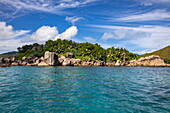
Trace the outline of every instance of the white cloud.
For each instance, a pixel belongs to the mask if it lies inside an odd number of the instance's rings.
[[[84,37],[85,40],[91,42],[95,42],[97,40],[91,37]]]
[[[31,44],[34,42],[23,42],[19,39],[9,39],[7,40],[0,40],[0,53],[3,53],[11,51],[16,51],[18,47],[21,47],[22,45]]]
[[[26,44],[22,42],[20,37],[22,37],[20,36],[24,37],[31,31],[27,30],[14,30],[13,26],[11,25],[7,25],[6,22],[0,22],[0,53],[1,53],[9,51],[16,50],[18,46],[21,46],[22,44]]]
[[[72,38],[76,36],[78,32],[78,30],[76,26],[73,26],[67,29],[66,30],[66,31],[56,36],[55,39],[68,39]]]
[[[146,21],[161,20],[170,20],[170,12],[168,12],[165,10],[157,9],[159,10],[156,10],[146,13],[134,15],[132,15],[124,17],[118,18],[117,21],[122,21],[131,22],[142,21]]]
[[[132,52],[140,55],[153,52],[157,50],[155,49],[135,49],[133,50],[132,51]]]
[[[138,47],[143,48],[147,48],[156,49],[164,47],[169,45],[170,43],[170,27],[159,26],[149,25],[142,26],[136,27],[131,27],[119,26],[115,26],[99,25],[91,25],[91,26],[99,28],[107,29],[112,30],[119,30],[124,29],[126,35],[125,35],[124,39],[126,39],[126,41],[122,40],[119,40],[120,42],[125,44],[129,46],[130,45],[136,45]],[[126,32],[127,31],[129,32]]]
[[[74,24],[80,20],[85,19],[82,17],[72,16],[74,17],[66,17],[65,20],[72,23],[73,24]]]
[[[44,26],[43,26],[38,29],[37,30],[37,31],[33,33],[30,37],[34,40],[38,42],[44,42],[48,40],[64,39],[70,39],[76,36],[78,32],[78,30],[76,26],[73,26],[67,29],[66,30],[66,31],[60,34],[58,34],[58,31],[56,27]]]
[[[15,30],[14,31],[13,26],[9,25],[6,25],[6,22],[0,22],[0,39],[7,39],[20,36],[24,35],[30,32],[29,30]]]
[[[64,32],[60,34],[58,34],[58,31],[56,27],[44,26],[43,26],[38,29],[33,33],[31,34],[27,34],[31,31],[27,30],[14,30],[13,27],[14,26],[8,25],[7,26],[5,22],[0,22],[0,53],[11,51],[13,51],[17,49],[17,47],[19,47],[23,45],[30,44],[37,42],[38,42],[42,43],[50,39],[53,40],[60,38],[61,39],[68,39],[72,38],[76,36],[78,32],[78,30],[76,26],[73,26],[69,28]]]
[[[118,28],[117,30],[116,28],[112,31],[114,32],[108,32],[110,33],[106,32],[105,32],[101,38],[106,40],[109,39],[117,39],[118,40],[129,37],[134,38],[139,37],[137,38],[146,37],[148,34],[149,36],[149,34],[143,31],[136,31],[132,29]]]
[[[109,33],[105,32],[102,37],[102,39],[120,39],[125,38],[126,35],[128,31],[129,32],[128,30],[121,28],[123,29],[119,29],[112,31],[114,32]]]
[[[37,31],[32,34],[31,38],[35,40],[35,41],[42,42],[52,39],[53,39],[58,35],[58,31],[56,27],[45,26],[41,26],[43,27],[40,27]]]
[[[109,33],[105,32],[101,38],[104,39],[112,39],[117,38],[111,33]]]

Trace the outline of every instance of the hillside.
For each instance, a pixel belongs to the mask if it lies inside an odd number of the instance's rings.
[[[140,55],[143,57],[151,55],[158,55],[163,59],[164,59],[166,63],[170,64],[170,46],[168,46],[166,47],[161,49],[153,52],[152,53],[148,53],[143,55]]]
[[[31,45],[26,45],[17,48],[19,53],[18,55],[18,59],[20,59],[25,56],[27,57],[32,56],[40,57],[43,56],[46,51],[55,52],[60,56],[60,55],[64,55],[65,57],[66,52],[70,52],[74,54],[76,59],[77,58],[83,60],[83,61],[94,60],[109,62],[118,61],[116,60],[125,61],[129,61],[138,57],[138,55],[134,54],[123,48],[116,48],[112,47],[107,49],[102,48],[101,46],[97,44],[85,43],[77,43],[73,41],[69,40],[63,40],[59,39],[54,41],[52,40],[47,40],[45,44],[41,44],[35,43]]]
[[[0,53],[0,57],[5,57],[3,58],[10,57],[18,55],[18,52],[17,51],[11,51],[13,52],[9,52],[1,54]]]

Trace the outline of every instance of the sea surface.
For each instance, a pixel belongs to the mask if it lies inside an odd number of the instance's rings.
[[[170,113],[170,68],[166,67],[162,68],[163,67],[42,67],[17,66],[13,67],[5,68],[0,68],[0,113]]]

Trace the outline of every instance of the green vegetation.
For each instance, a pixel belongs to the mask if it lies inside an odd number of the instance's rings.
[[[33,56],[42,57],[45,52],[46,51],[55,52],[59,55],[65,55],[66,52],[70,52],[74,53],[75,57],[80,59],[84,61],[91,60],[97,60],[101,61],[112,62],[118,60],[124,61],[122,60],[128,61],[134,59],[138,57],[138,55],[131,53],[127,50],[122,48],[114,48],[114,47],[106,49],[102,48],[101,46],[97,44],[85,43],[77,43],[70,40],[63,40],[59,39],[54,41],[53,40],[49,40],[43,45],[42,45],[35,43],[32,45],[25,45],[21,47],[17,48],[19,53],[18,55],[18,59],[20,59],[24,56],[29,57],[29,56]]]
[[[161,58],[165,60],[165,63],[170,64],[170,46],[168,46],[164,48],[153,52],[152,53],[148,53],[143,55],[140,56],[143,57],[144,57],[152,55],[159,55]]]

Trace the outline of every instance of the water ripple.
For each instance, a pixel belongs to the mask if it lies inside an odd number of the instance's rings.
[[[55,112],[70,113],[85,113],[87,112],[108,113],[170,113],[170,72],[169,68],[153,67],[63,67],[19,67],[15,66],[17,67],[0,68],[0,112],[5,113],[34,113],[45,112],[51,113]]]

